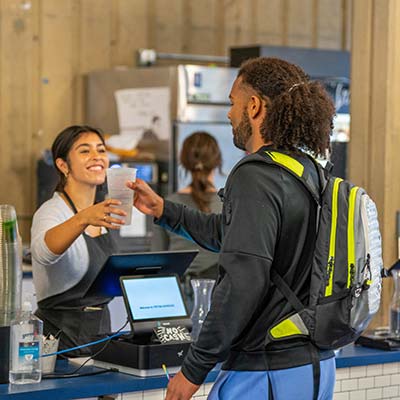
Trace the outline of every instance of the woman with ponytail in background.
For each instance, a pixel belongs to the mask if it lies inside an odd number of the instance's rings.
[[[222,161],[221,152],[215,138],[206,132],[199,131],[193,133],[184,140],[180,155],[180,162],[186,173],[191,175],[191,183],[186,187],[167,197],[168,200],[186,205],[190,207],[195,208],[206,213],[220,213],[222,209],[222,203],[217,194],[217,190],[214,185],[214,174],[217,169],[221,174]],[[183,277],[185,294],[189,308],[191,308],[193,299],[193,292],[190,283],[191,279],[217,279],[218,254],[214,252],[204,249],[195,243],[189,241],[157,225],[154,225],[152,248],[153,251],[173,250],[187,250],[198,249],[199,253]]]

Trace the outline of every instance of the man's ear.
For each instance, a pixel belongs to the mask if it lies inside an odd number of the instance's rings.
[[[68,175],[69,172],[69,168],[67,162],[61,158],[57,158],[55,162],[57,167],[64,175]]]
[[[262,111],[263,107],[263,102],[261,98],[256,95],[252,95],[250,98],[248,105],[248,112],[250,117],[254,119],[258,117]]]

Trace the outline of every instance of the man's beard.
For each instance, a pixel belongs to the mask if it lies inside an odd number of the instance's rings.
[[[241,123],[240,121],[239,125],[235,128],[232,127],[233,135],[233,141],[235,146],[240,149],[244,151],[246,151],[246,145],[252,135],[252,129],[249,118],[245,110],[244,110],[242,114]]]

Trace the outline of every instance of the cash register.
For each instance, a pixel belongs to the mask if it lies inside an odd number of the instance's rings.
[[[141,376],[163,375],[162,364],[166,365],[171,373],[178,372],[191,343],[190,333],[191,325],[191,319],[184,301],[178,275],[182,275],[198,252],[194,251],[176,252],[137,253],[111,256],[93,284],[92,290],[113,295],[122,295],[130,324],[130,332],[110,340],[105,347],[104,343],[94,350],[94,365],[104,368],[113,368],[125,373]]]

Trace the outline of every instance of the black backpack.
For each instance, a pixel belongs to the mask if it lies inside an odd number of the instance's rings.
[[[376,206],[365,190],[345,180],[331,176],[317,161],[313,160],[319,175],[321,191],[319,191],[309,175],[304,174],[304,167],[299,161],[287,154],[275,151],[259,152],[267,163],[276,165],[284,169],[301,181],[316,201],[318,208],[318,218],[317,235],[313,258],[310,292],[308,305],[304,306],[280,275],[273,269],[270,278],[296,311],[292,314],[287,316],[269,328],[266,337],[266,342],[285,340],[296,336],[309,337],[311,342],[319,349],[337,349],[356,340],[367,326],[378,309],[380,304],[383,268],[381,239]]]

